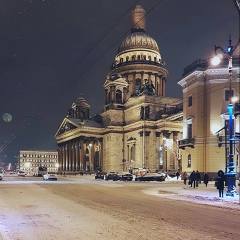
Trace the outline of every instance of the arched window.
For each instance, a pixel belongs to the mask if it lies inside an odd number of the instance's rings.
[[[124,62],[123,61],[123,58],[120,58],[120,63]]]
[[[118,89],[117,91],[116,89],[116,103],[122,103],[122,91]]]
[[[190,169],[191,165],[191,154],[188,154],[187,161],[187,167],[189,167]]]
[[[136,79],[135,90],[135,94],[138,95],[141,93],[141,79],[139,78]]]
[[[155,63],[157,60],[157,58],[155,56],[154,59]]]
[[[148,56],[149,61],[151,61],[151,56]]]
[[[137,58],[137,60],[140,60],[140,55],[138,55]]]
[[[129,57],[127,55],[126,60],[127,63],[129,61]]]
[[[135,61],[135,56],[132,56],[132,61]]]

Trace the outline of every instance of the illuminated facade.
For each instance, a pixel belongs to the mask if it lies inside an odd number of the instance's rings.
[[[239,78],[239,57],[234,56],[233,59],[233,66],[231,86],[230,85],[228,67],[228,59],[223,59],[222,63],[217,67],[212,66],[209,60],[197,60],[184,69],[183,79],[177,83],[182,86],[183,90],[183,138],[179,142],[179,146],[182,150],[182,170],[190,173],[193,170],[197,170],[202,173],[208,172],[211,177],[216,177],[219,169],[226,172],[229,152],[229,140],[228,119],[229,121],[228,107],[230,100],[230,96],[235,96],[239,98],[240,89]],[[238,136],[240,131],[239,127],[240,123],[238,114],[239,112],[239,102],[235,103],[234,130],[234,134],[236,139],[235,143],[238,144],[239,140]],[[239,172],[239,152],[234,149],[234,165],[238,168],[234,170]],[[232,94],[230,91],[232,88]]]
[[[99,115],[90,118],[89,113],[90,107],[82,95],[73,103],[68,115],[63,121],[58,130],[55,136],[58,145],[59,165],[59,169],[63,171],[94,171],[98,169],[105,171],[115,171],[119,172],[141,168],[147,168],[153,171],[173,169],[179,169],[181,166],[180,155],[177,140],[181,138],[182,128],[182,100],[175,98],[169,98],[165,96],[166,84],[166,80],[168,72],[163,61],[157,44],[155,40],[146,34],[145,12],[141,6],[137,6],[132,12],[132,27],[131,32],[121,43],[114,61],[103,86],[105,90],[105,103],[103,112]]]
[[[21,152],[20,150],[19,161],[19,170],[24,171],[29,175],[33,175],[38,172],[37,171],[38,167],[47,167],[48,171],[53,172],[57,172],[59,164],[58,163],[58,152],[56,151],[33,150],[22,150]]]

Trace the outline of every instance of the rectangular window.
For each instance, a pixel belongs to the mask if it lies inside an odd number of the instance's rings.
[[[192,138],[192,124],[187,124],[187,138],[190,139]]]
[[[231,97],[235,96],[234,95],[234,94],[233,90],[225,90],[225,101],[230,101]]]
[[[191,107],[192,105],[192,99],[193,101],[192,96],[189,96],[188,99],[188,107]]]

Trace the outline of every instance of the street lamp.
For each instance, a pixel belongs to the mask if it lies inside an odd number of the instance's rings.
[[[234,46],[232,46],[231,34],[229,37],[229,44],[226,50],[220,46],[215,46],[215,55],[211,62],[212,62],[213,65],[218,65],[221,61],[221,59],[219,55],[217,55],[217,50],[221,50],[222,52],[223,53],[228,55],[228,69],[229,75],[230,95],[230,102],[228,106],[229,118],[229,153],[228,168],[228,172],[226,172],[227,178],[228,189],[226,195],[227,196],[234,196],[235,191],[236,193],[235,186],[235,179],[236,173],[234,170],[234,163],[233,144],[234,140],[233,133],[233,121],[232,117],[233,115],[233,111],[232,96],[233,98],[232,89],[232,57],[235,50],[238,46],[239,44],[239,40],[238,43]]]

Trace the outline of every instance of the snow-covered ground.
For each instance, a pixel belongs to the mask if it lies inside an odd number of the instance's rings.
[[[207,188],[202,181],[198,188],[194,188],[188,185],[184,185],[182,179],[175,177],[167,177],[164,183],[170,184],[166,187],[162,188],[160,183],[156,182],[156,187],[147,189],[147,190],[142,191],[146,194],[154,195],[160,197],[172,199],[176,199],[184,201],[188,201],[197,203],[202,204],[215,205],[219,207],[223,207],[238,208],[240,211],[240,188],[238,185],[238,180],[236,183],[237,187],[236,189],[236,193],[234,197],[226,196],[227,187],[225,187],[224,192],[224,197],[222,198],[219,197],[218,191],[214,185],[214,181],[209,181]],[[93,175],[85,175],[83,176],[67,176],[66,178],[70,180],[81,181],[94,181]],[[116,185],[117,181],[113,184]]]
[[[101,180],[95,180],[93,175],[86,175],[82,176],[59,176],[58,181],[49,182],[34,178],[18,178],[6,177],[0,184],[0,240],[77,240],[97,240],[107,239],[128,240],[139,239],[164,240],[173,239],[197,240],[201,239],[220,240],[228,239],[235,240],[240,240],[239,223],[239,215],[240,211],[239,196],[218,198],[218,191],[211,181],[207,189],[203,183],[196,189],[184,185],[181,180],[170,178],[163,182],[117,182]]]
[[[219,197],[218,190],[214,186],[214,182],[210,181],[207,188],[203,182],[202,182],[197,189],[187,185],[184,185],[182,180],[175,178],[168,177],[165,182],[170,182],[168,190],[162,188],[162,190],[158,188],[154,189],[145,190],[146,194],[156,195],[161,197],[181,200],[194,202],[203,204],[214,205],[221,207],[227,207],[236,208],[240,209],[240,187],[237,186],[236,191],[233,197],[231,196],[226,196],[227,187],[225,187],[224,192],[224,197],[222,198]],[[175,185],[170,183],[177,183]],[[238,186],[238,180],[237,183]]]

